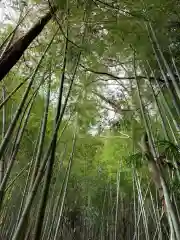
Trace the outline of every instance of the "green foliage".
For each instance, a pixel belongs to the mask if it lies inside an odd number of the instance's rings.
[[[128,157],[127,158],[127,165],[129,165],[129,167],[133,167],[132,166],[136,168],[137,169],[141,168],[144,164],[145,159],[141,159],[143,158],[142,153],[137,153],[132,155]]]
[[[47,226],[56,226],[51,218],[54,213],[57,199],[61,192],[57,213],[58,217],[64,193],[65,202],[64,215],[68,215],[68,210],[80,209],[81,214],[89,233],[94,227],[98,239],[102,239],[112,226],[113,234],[121,228],[121,224],[126,220],[139,218],[143,215],[143,224],[148,211],[154,210],[156,204],[152,200],[152,204],[146,208],[146,203],[141,202],[147,190],[147,200],[151,200],[151,190],[154,197],[154,187],[149,184],[151,176],[147,167],[147,161],[140,151],[138,144],[143,133],[148,130],[151,135],[159,155],[164,154],[171,163],[175,159],[179,164],[179,134],[174,123],[179,123],[179,116],[175,109],[172,99],[168,89],[163,82],[162,69],[169,78],[169,73],[159,53],[162,70],[158,65],[153,49],[153,44],[146,28],[150,22],[155,32],[163,54],[174,74],[176,69],[172,62],[172,57],[168,48],[171,44],[173,54],[178,70],[180,66],[179,54],[180,50],[179,39],[179,15],[180,5],[176,0],[140,1],[136,0],[116,1],[80,1],[55,0],[59,8],[52,22],[48,23],[45,29],[25,52],[23,57],[1,83],[1,88],[5,86],[7,97],[23,80],[28,79],[8,101],[0,111],[1,116],[0,120],[1,138],[3,137],[3,128],[7,134],[30,79],[32,74],[47,45],[58,27],[59,31],[38,70],[14,130],[9,137],[7,147],[2,154],[7,167],[11,158],[18,131],[22,126],[21,122],[29,101],[40,84],[36,97],[11,170],[7,185],[16,179],[5,195],[5,206],[13,206],[14,220],[18,216],[21,202],[23,198],[23,209],[28,200],[27,193],[31,192],[29,184],[26,190],[25,185],[30,183],[37,153],[37,148],[44,114],[49,78],[51,83],[50,90],[50,104],[48,110],[47,123],[40,161],[41,166],[50,145],[56,125],[56,111],[62,113],[72,81],[72,87],[58,132],[55,151],[50,181],[50,189],[47,195],[47,207],[45,213]],[[45,170],[41,170],[43,174],[40,180],[34,201],[31,207],[32,212],[27,214],[30,221],[30,229],[34,225],[40,205],[45,179]],[[172,193],[179,193],[179,179],[173,176],[168,187]],[[169,105],[165,106],[160,90],[152,76],[149,64],[157,77],[161,77],[160,87]],[[12,26],[8,24],[4,32],[0,32],[0,42],[4,41],[6,35],[12,31]],[[156,104],[152,90],[147,78],[146,73],[152,80],[152,84],[160,109]],[[66,174],[70,159],[72,164],[67,182],[67,189],[65,189]],[[37,6],[41,8],[47,4],[36,0]],[[158,220],[158,214],[151,213],[151,218]],[[174,90],[173,94],[179,104],[178,95]],[[67,53],[64,53],[67,38],[68,37]],[[131,221],[131,233],[136,231]],[[81,56],[76,70],[77,59],[81,52]],[[47,161],[54,154],[50,150]],[[75,144],[72,148],[74,135],[76,135]],[[154,235],[146,237],[150,239],[156,239]],[[24,31],[24,25],[20,25],[19,29]],[[139,219],[134,225],[142,224]],[[140,209],[143,209],[143,214],[138,214]],[[164,127],[167,131],[169,138],[165,134]],[[29,22],[29,18],[25,18],[25,23]],[[135,69],[138,76],[135,80]],[[7,216],[11,209],[7,208]],[[122,213],[115,216],[116,211]],[[145,225],[139,227],[144,230]],[[45,169],[50,166],[46,163]],[[18,210],[14,209],[15,204]],[[64,85],[62,80],[64,76]],[[19,219],[14,226],[18,224]]]

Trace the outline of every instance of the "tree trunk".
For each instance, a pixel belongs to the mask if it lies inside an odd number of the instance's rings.
[[[40,34],[44,27],[49,21],[52,17],[53,14],[56,10],[56,8],[52,8],[54,9],[50,11],[37,22],[24,36],[19,39],[5,51],[0,60],[0,81],[6,76],[11,69],[18,61],[20,59],[24,52],[35,38]]]

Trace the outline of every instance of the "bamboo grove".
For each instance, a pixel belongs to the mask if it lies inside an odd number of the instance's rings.
[[[180,151],[179,147],[180,121],[180,45],[179,41],[180,31],[180,3],[175,0],[148,1],[130,0],[123,1],[115,0],[89,0],[5,1],[1,0],[3,17],[1,21],[0,36],[0,134],[0,240],[56,240],[60,239],[71,240],[103,240],[180,239]]]

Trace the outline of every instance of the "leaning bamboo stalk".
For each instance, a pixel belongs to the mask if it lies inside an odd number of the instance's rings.
[[[52,219],[51,224],[49,228],[48,234],[46,238],[48,240],[52,237],[51,236],[52,230],[55,225],[56,220],[56,216],[58,212],[58,210],[60,203],[61,197],[62,199],[63,191],[64,187],[66,178],[67,176],[68,170],[68,166],[66,169],[65,176],[61,185],[61,187],[58,195],[53,207],[52,214]],[[62,156],[62,161],[65,157],[66,153],[66,146],[65,146]],[[61,138],[62,133],[60,136]]]
[[[169,46],[169,50],[171,57],[171,61],[172,59],[173,66],[177,75],[179,82],[180,84],[180,72],[179,71],[174,57],[170,47]]]
[[[61,112],[59,117],[58,118],[57,123],[53,132],[52,133],[52,137],[46,152],[40,166],[39,171],[37,175],[31,190],[27,198],[27,199],[22,215],[18,225],[16,231],[13,236],[12,240],[16,240],[18,239],[22,228],[23,228],[23,224],[25,220],[25,218],[29,212],[34,198],[38,188],[40,182],[44,172],[44,169],[46,165],[48,158],[51,152],[54,141],[56,139],[57,133],[59,129],[67,104],[71,91],[74,80],[79,63],[81,54],[81,51],[78,56],[77,60],[73,74],[70,85],[69,90],[66,96],[65,100],[64,105]]]
[[[30,107],[27,113],[24,121],[22,125],[22,127],[20,123],[21,130],[20,128],[17,134],[17,138],[13,147],[13,152],[10,158],[10,160],[7,167],[7,170],[3,179],[2,180],[0,187],[0,206],[1,206],[4,196],[6,185],[7,182],[10,175],[11,170],[13,166],[14,161],[19,148],[19,145],[21,141],[24,131],[26,125],[30,114],[31,107]]]
[[[8,50],[12,43],[15,35],[17,31],[17,30],[20,25],[24,20],[26,18],[30,11],[30,8],[22,18],[22,12],[21,12],[17,23],[15,27],[7,36],[4,40],[2,44],[0,46],[0,51],[2,51],[1,55],[0,56],[0,60],[1,58],[5,52],[6,51]]]
[[[159,192],[160,199],[161,198],[165,200],[165,203],[168,210],[166,212],[169,220],[170,220],[169,224],[171,225],[171,219],[173,223],[173,228],[171,228],[171,232],[175,231],[177,239],[180,239],[180,228],[178,225],[178,220],[174,211],[167,188],[167,187],[166,183],[162,174],[162,171],[154,159],[155,155],[157,160],[157,155],[156,150],[153,143],[152,133],[151,130],[148,125],[147,118],[146,118],[141,97],[139,83],[136,74],[135,55],[134,58],[134,72],[138,91],[138,95],[141,109],[141,113],[144,121],[145,128],[147,135],[143,135],[143,143],[141,146],[142,151],[145,155],[148,161],[149,168],[153,175],[153,178],[156,186]]]
[[[138,235],[138,226],[137,219],[138,221],[137,216],[137,212],[136,207],[137,209],[136,198],[137,200],[136,193],[135,178],[135,170],[133,166],[132,166],[133,168],[132,173],[133,189],[133,206],[134,222],[134,227],[135,225],[134,230],[134,235],[133,240],[136,239],[136,235]]]
[[[156,228],[153,239],[156,239],[156,234],[160,240],[162,240],[162,236],[161,221],[161,217],[159,213],[160,212],[156,210],[154,201],[151,190],[150,193],[150,197],[152,205],[152,208],[154,213],[153,215],[155,219]]]
[[[142,192],[140,184],[139,178],[137,174],[135,174],[135,180],[137,188],[138,193],[138,197],[141,209],[143,221],[143,225],[145,232],[146,239],[148,240],[150,236],[149,235],[148,226],[146,213],[144,205],[144,200],[142,194]]]
[[[162,98],[164,110],[165,109],[169,115],[171,119],[173,124],[177,131],[179,131],[178,123],[177,122],[173,115],[172,110],[171,110],[167,100],[163,92],[159,83],[159,82],[155,76],[155,75],[149,63],[148,61],[148,65],[154,78],[160,92],[160,95]]]
[[[67,170],[67,174],[64,186],[62,197],[61,204],[60,208],[58,221],[57,221],[55,233],[53,238],[56,240],[57,238],[58,240],[58,234],[60,225],[62,218],[62,214],[64,206],[65,199],[67,191],[68,183],[71,171],[74,154],[76,141],[76,129],[74,135],[73,140],[73,144],[71,154],[69,158],[68,166]]]
[[[47,205],[48,193],[49,188],[52,176],[53,166],[50,169],[50,165],[48,161],[48,165],[46,169],[44,184],[42,192],[42,197],[41,195],[40,203],[37,215],[35,226],[35,234],[34,239],[39,239],[42,233],[42,227],[45,213],[46,205]],[[45,132],[46,128],[47,119],[48,115],[49,104],[50,100],[50,80],[49,80],[47,97],[45,110],[44,119],[44,130],[42,127],[42,131]],[[34,168],[35,170],[38,168]],[[35,176],[34,174],[33,179]],[[51,159],[47,160],[50,161],[50,160]]]
[[[168,106],[166,99],[165,99],[163,94],[159,85],[158,84],[160,91],[160,92],[164,101],[164,104],[162,104],[162,103],[157,100],[159,99],[156,99],[155,93],[153,87],[151,83],[150,84],[152,89],[153,95],[156,101],[156,104],[158,108],[161,119],[161,120],[163,127],[164,132],[166,139],[170,141],[170,139],[168,135],[167,136],[167,131],[166,126],[164,122],[163,113],[161,113],[161,106],[164,111],[164,114],[167,120],[167,122],[169,126],[173,139],[176,145],[177,144],[178,146],[178,140],[172,128],[169,117],[171,117],[171,119],[175,121],[175,119],[174,119],[172,114]],[[176,167],[176,173],[179,180],[180,180],[180,175],[178,166],[176,161],[173,159],[174,166]],[[168,112],[170,116],[167,115],[164,108],[164,105],[165,105]],[[150,70],[151,68],[149,64]],[[176,124],[175,125],[176,127]]]
[[[32,96],[29,100],[23,114],[24,116],[26,112],[26,110],[29,107],[28,111],[26,115],[23,123],[21,127],[21,122],[20,123],[17,133],[14,145],[13,147],[11,156],[8,164],[7,169],[5,173],[5,175],[0,185],[0,206],[2,201],[6,184],[10,175],[11,170],[13,166],[16,156],[18,152],[22,137],[26,126],[28,122],[31,111],[32,108],[36,97],[38,93],[39,89],[42,84],[42,83],[44,80],[44,78],[42,78],[41,82],[40,82],[38,87],[37,88],[34,92]],[[21,121],[23,120],[23,115],[22,117]],[[29,105],[30,103],[30,107]]]
[[[44,218],[45,210],[46,209],[48,196],[53,169],[55,158],[55,154],[57,142],[58,134],[56,134],[55,138],[54,138],[52,146],[51,153],[49,157],[47,162],[47,166],[45,175],[45,179],[44,184],[42,196],[40,204],[39,209],[38,215],[36,223],[35,228],[34,240],[38,240],[42,233],[42,226]],[[67,31],[67,38],[65,42],[64,55],[64,59],[63,63],[62,74],[60,80],[59,94],[57,106],[55,119],[55,123],[54,125],[56,126],[62,107],[62,99],[64,90],[65,72],[66,72],[68,45],[68,40],[67,42],[68,36],[68,29]],[[46,116],[48,112],[50,93],[50,83],[49,85],[47,101]],[[67,25],[67,30],[68,28],[68,23]]]
[[[5,189],[5,192],[7,192],[9,188],[11,188],[15,182],[20,176],[24,174],[25,170],[26,172],[30,165],[30,163],[27,163],[27,165],[13,178],[8,184]]]
[[[47,46],[38,63],[36,69],[35,69],[33,74],[31,78],[23,96],[21,102],[18,107],[10,125],[7,131],[5,136],[4,137],[3,141],[0,146],[0,158],[2,157],[5,150],[9,141],[9,139],[11,136],[18,120],[28,96],[31,89],[31,87],[34,81],[36,74],[37,73],[40,66],[44,58],[52,43],[58,31],[59,30],[57,30],[51,40]]]
[[[28,191],[28,186],[30,190],[31,186],[31,183],[33,174],[32,167],[34,163],[35,159],[34,155],[36,154],[36,150],[38,149],[39,135],[38,136],[35,147],[35,151],[32,158],[30,165],[30,168],[29,169],[27,178],[24,190],[23,197],[21,203],[21,205],[19,209],[19,212],[17,220],[17,225],[18,223],[18,222],[21,216],[22,211],[26,198]],[[37,95],[39,89],[42,85],[42,84],[44,81],[44,74],[42,78],[42,79],[34,94],[34,96],[33,100],[34,100],[36,95]],[[28,228],[26,232],[26,228],[24,234],[26,235],[30,234],[31,229],[29,229],[33,227],[31,226],[27,226]],[[27,216],[26,220],[28,221],[29,217]],[[30,173],[31,175],[31,182],[30,179]],[[46,115],[43,117],[47,117]],[[46,127],[46,124],[45,125]],[[25,229],[25,226],[24,227]]]
[[[33,183],[33,182],[35,179],[37,172],[39,168],[41,157],[42,155],[44,142],[46,130],[47,125],[48,113],[49,103],[49,99],[50,89],[48,89],[48,94],[46,103],[45,108],[44,115],[42,121],[40,132],[40,137],[39,135],[38,142],[37,153],[35,159],[35,163],[34,165],[32,174],[31,179],[30,188],[32,187]]]
[[[134,199],[134,215],[136,220],[135,221],[135,229],[133,239],[134,240],[139,238],[139,232],[141,217],[142,219],[145,215],[145,219],[146,218],[145,214],[143,217],[144,206],[143,208],[141,202],[144,202],[147,194],[148,193],[149,185],[148,187],[143,200],[142,197],[140,202],[139,197],[139,195],[141,191],[141,187],[140,189],[139,186],[137,182],[137,174],[135,170],[133,168],[133,187],[134,197],[135,195],[136,189],[137,187],[137,194],[138,202],[137,200],[138,206],[137,211],[136,208],[136,204],[135,200],[137,199]],[[147,223],[146,225],[146,235],[147,233]],[[138,211],[138,215],[136,218],[136,214]],[[140,203],[140,207],[139,209],[139,205]],[[135,187],[136,184],[136,188]],[[138,191],[140,190],[140,192]]]
[[[4,137],[5,136],[6,128],[6,106],[3,106],[2,113],[2,142]],[[5,168],[5,155],[3,154],[2,158],[0,160],[0,184],[2,181],[4,176]],[[5,86],[3,81],[2,92],[2,98],[3,102],[6,96],[6,91]]]
[[[51,19],[53,15],[53,14],[57,9],[58,8],[53,8],[34,25],[24,36],[19,39],[6,50],[2,56],[0,60],[0,81],[6,76],[11,69],[18,61],[20,59],[24,52],[35,38],[39,35],[45,26]]]
[[[32,167],[34,163],[35,160],[34,155],[34,153],[31,161],[26,179],[25,185],[24,187],[22,196],[19,209],[18,210],[18,214],[17,218],[16,225],[17,226],[23,210],[24,205],[26,201],[26,196],[27,198],[28,191],[30,187],[30,181],[32,174]],[[37,149],[38,137],[39,137],[38,135],[37,140],[35,146],[35,150]]]
[[[159,57],[159,53],[157,49],[156,48],[154,41],[154,40],[151,35],[148,26],[147,29],[150,41],[151,41],[152,48],[160,70],[163,77],[165,81],[166,86],[170,96],[172,98],[173,102],[173,104],[177,113],[178,117],[180,114],[180,109],[176,98],[173,92],[172,87],[171,87],[164,70],[162,62],[160,57],[161,55],[161,52]],[[179,95],[177,95],[180,100],[180,97],[179,90],[175,89],[178,94]]]
[[[22,81],[18,86],[11,91],[12,92],[8,94],[10,95],[7,95],[5,99],[0,103],[0,109],[4,108],[3,107],[8,101],[21,87],[21,86],[25,84],[30,77],[28,77]]]
[[[166,124],[163,117],[163,112],[162,114],[161,108],[156,95],[155,96],[155,92],[152,84],[148,75],[147,74],[146,72],[147,78],[148,80],[152,91],[153,97],[155,101],[160,117],[161,121],[164,134],[166,139],[169,140],[168,132],[166,128]]]
[[[117,229],[118,217],[119,203],[119,199],[120,183],[120,168],[119,166],[116,176],[116,182],[117,186],[116,193],[116,206],[115,221],[114,235],[114,239],[116,240],[117,238]]]
[[[154,30],[151,24],[152,23],[149,23],[149,27],[152,34],[152,39],[153,37],[154,42],[156,45],[161,58],[168,73],[171,79],[174,86],[176,92],[180,100],[180,89],[175,78],[169,65],[165,58],[160,46],[160,45],[157,38]]]

